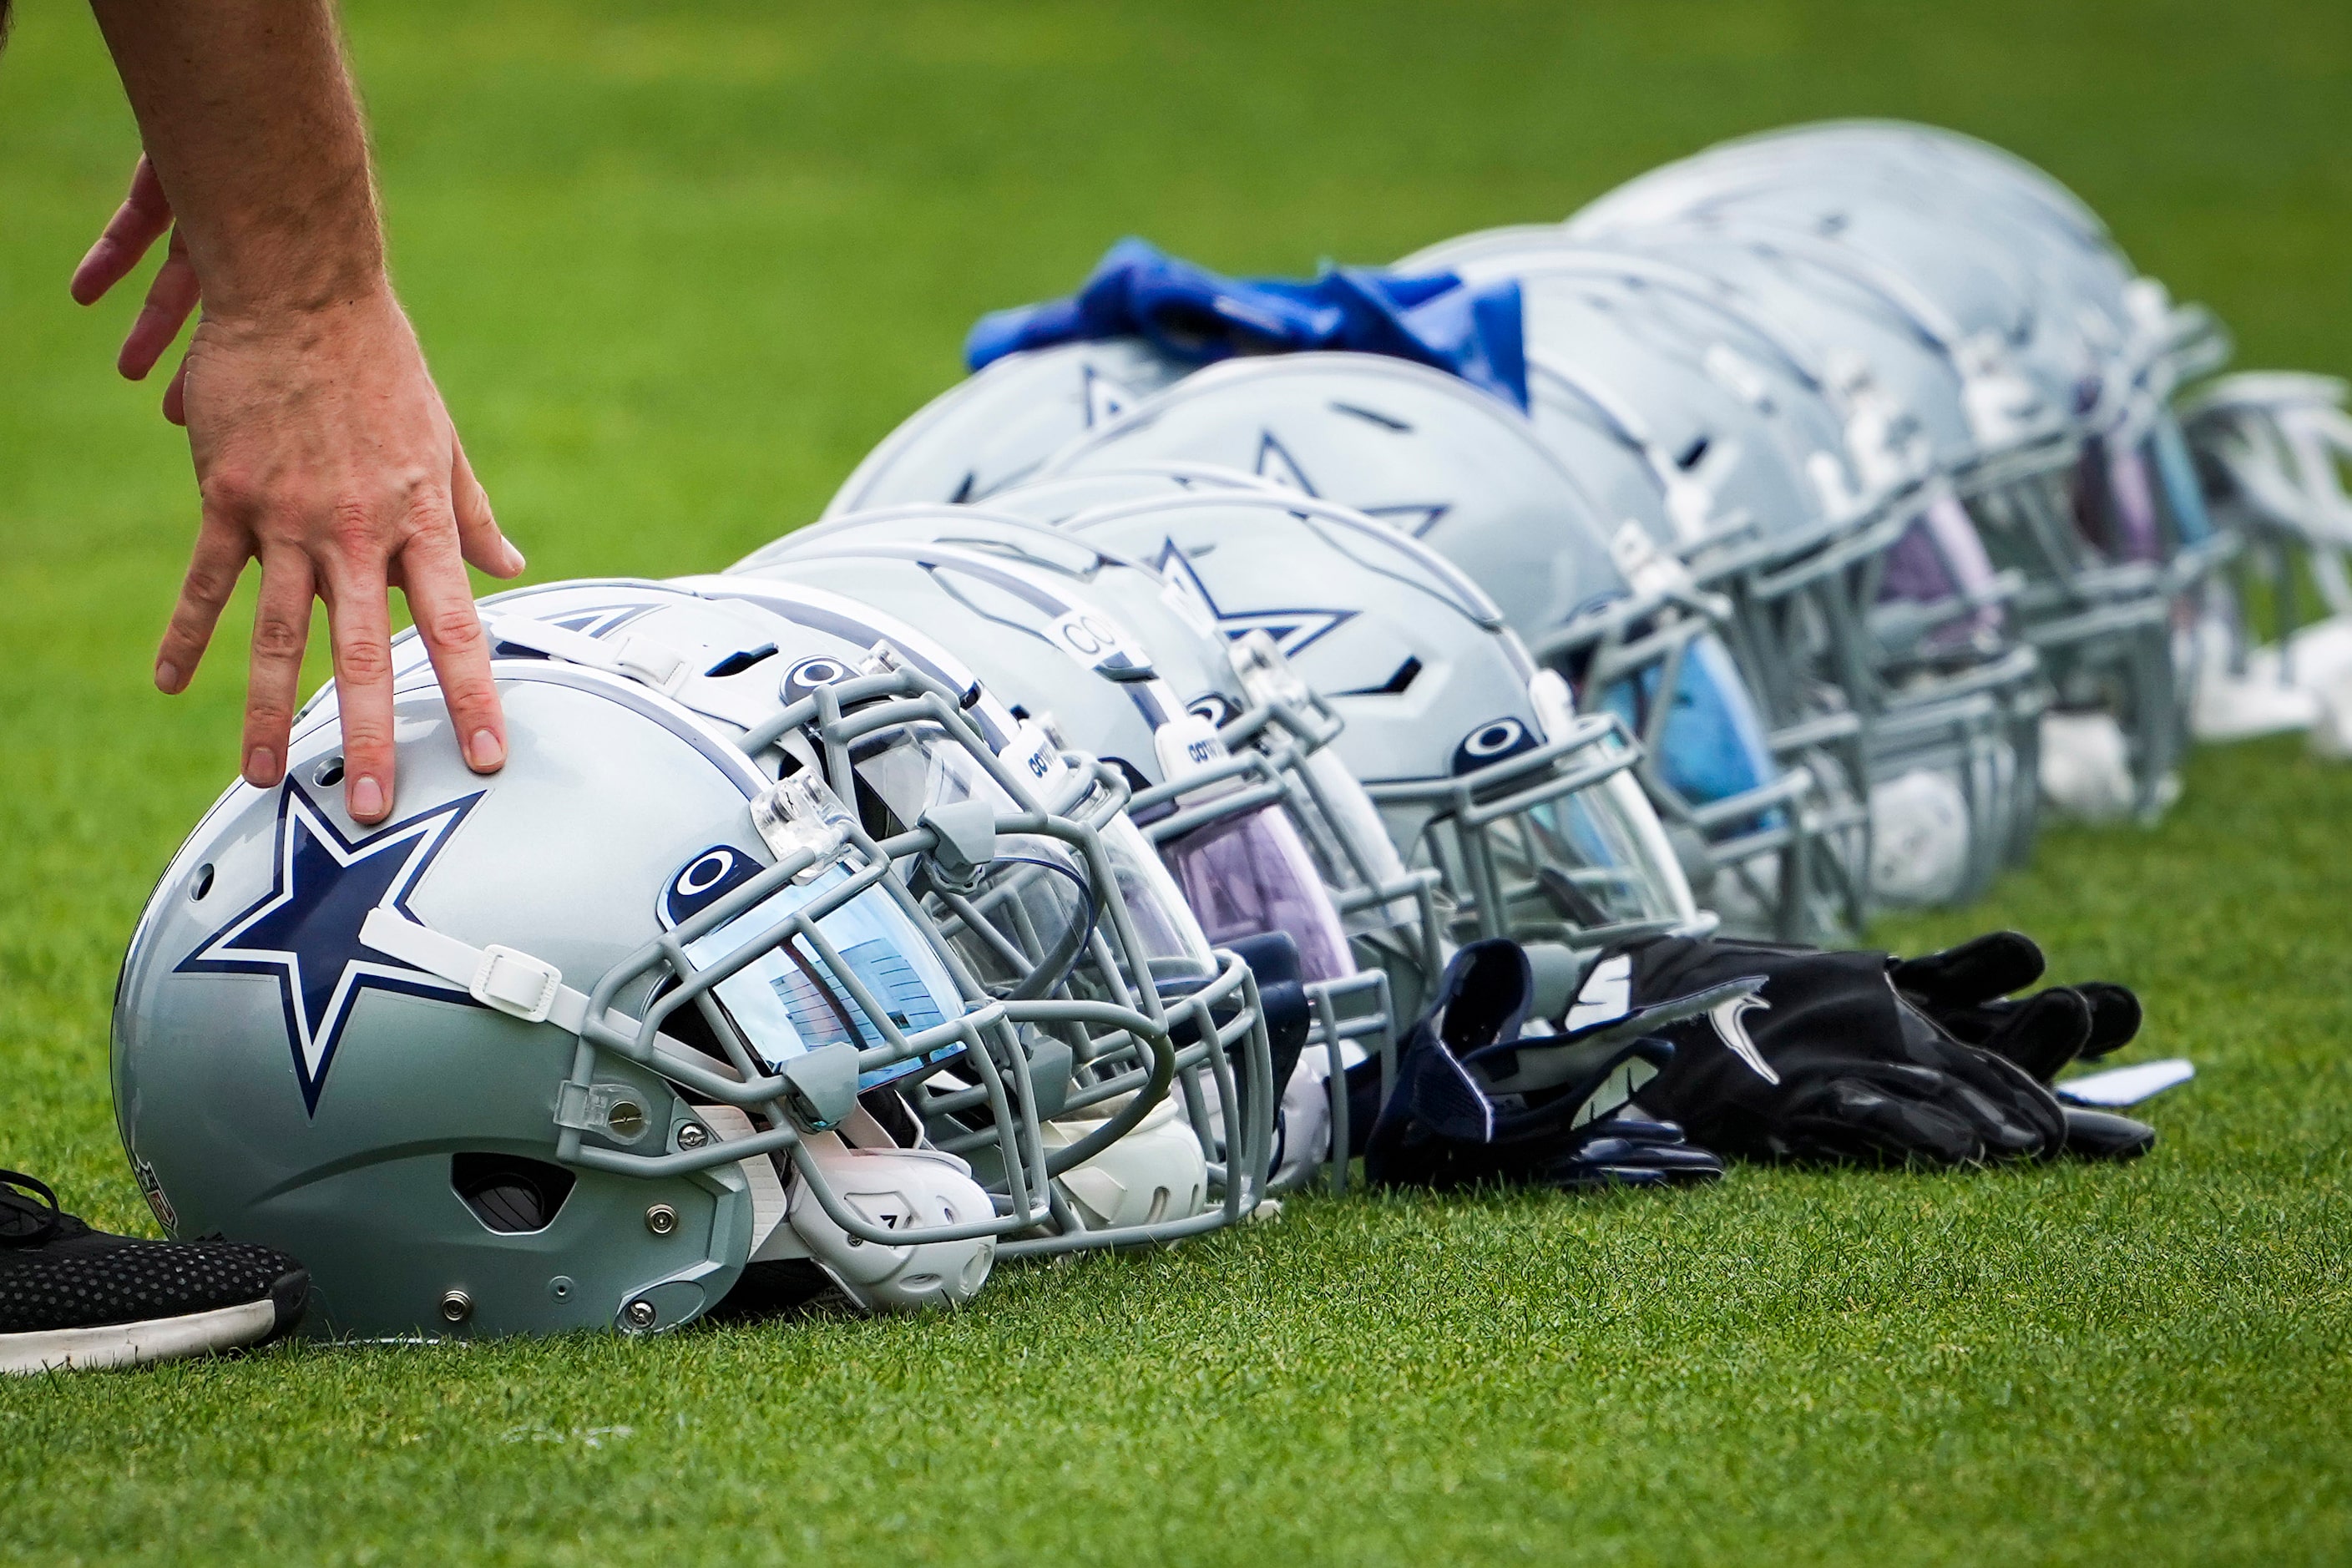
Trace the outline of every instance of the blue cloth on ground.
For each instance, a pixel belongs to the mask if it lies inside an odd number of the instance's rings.
[[[1470,285],[1450,271],[1408,277],[1373,268],[1329,266],[1314,280],[1229,279],[1170,256],[1138,237],[1115,244],[1072,298],[992,312],[974,325],[964,345],[967,363],[973,372],[1010,353],[1078,341],[1139,335],[1173,358],[1202,364],[1239,354],[1339,350],[1387,354],[1446,371],[1527,410],[1528,397],[1520,293],[1516,279]]]

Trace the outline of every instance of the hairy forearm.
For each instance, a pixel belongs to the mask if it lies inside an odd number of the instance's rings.
[[[207,310],[219,317],[315,310],[365,296],[384,286],[383,246],[359,106],[341,53],[332,5],[322,0],[91,0],[138,121],[142,137],[200,278]]]

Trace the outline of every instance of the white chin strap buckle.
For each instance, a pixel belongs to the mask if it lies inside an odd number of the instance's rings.
[[[640,637],[625,637],[613,655],[614,662],[618,671],[666,692],[670,690],[685,667],[686,658],[676,649]]]
[[[610,641],[529,617],[493,615],[485,619],[486,629],[494,639],[538,652],[545,656],[635,679],[667,695],[673,695],[688,672],[688,658],[682,650],[644,635],[625,635]]]
[[[470,996],[484,1005],[530,1023],[545,1022],[550,1016],[562,988],[562,973],[551,964],[512,948],[493,943],[486,948],[467,985]]]

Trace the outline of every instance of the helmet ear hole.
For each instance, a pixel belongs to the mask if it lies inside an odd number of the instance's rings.
[[[522,1156],[504,1153],[466,1152],[454,1154],[451,1160],[451,1187],[487,1228],[503,1235],[541,1231],[553,1222],[576,1182],[573,1173],[559,1165]]]

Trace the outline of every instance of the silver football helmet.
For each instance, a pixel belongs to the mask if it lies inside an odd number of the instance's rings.
[[[1804,152],[1802,134],[1790,132],[1769,156],[1747,153],[1716,164],[1708,153],[1642,177],[1570,218],[1574,236],[1599,240],[1675,224],[1738,231],[1818,256],[1898,301],[1960,376],[1979,453],[1953,476],[1998,563],[2021,570],[2027,582],[2017,602],[2025,634],[2045,658],[2063,709],[2048,717],[2042,764],[2044,787],[2057,803],[2093,816],[2124,810],[2152,816],[2176,793],[2185,684],[2175,679],[2174,599],[2211,563],[2203,549],[2169,558],[2144,464],[2109,460],[2137,439],[2118,431],[2115,420],[2148,405],[2145,397],[2108,395],[2111,384],[2067,310],[2047,310],[2033,247],[2008,206],[1989,202],[1963,210],[1968,185],[1871,174],[1856,150]],[[2093,760],[2109,749],[2128,766],[2113,773]]]
[[[1407,864],[1438,873],[1450,939],[1507,936],[1528,944],[1540,969],[1566,986],[1552,998],[1564,1007],[1581,965],[1605,946],[1657,932],[1711,930],[1713,920],[1698,913],[1665,833],[1632,773],[1639,751],[1614,713],[1576,714],[1565,680],[1534,664],[1494,603],[1454,565],[1391,527],[1349,509],[1299,495],[1238,492],[1137,503],[1083,514],[1064,525],[1079,538],[1151,563],[1243,647],[1268,638],[1345,724],[1330,744],[1379,805],[1390,837]],[[1399,998],[1408,1016],[1428,998]]]
[[[1868,824],[1853,793],[1837,797],[1844,763],[1822,757],[1819,740],[1801,736],[1793,767],[1778,754],[1732,657],[1717,635],[1729,614],[1633,521],[1608,520],[1511,409],[1458,379],[1398,360],[1362,354],[1300,354],[1229,363],[1199,373],[1146,402],[1126,419],[1066,447],[1047,468],[1055,478],[1180,457],[1245,468],[1296,493],[1332,499],[1394,527],[1452,562],[1499,604],[1507,621],[1581,693],[1585,706],[1616,710],[1644,742],[1641,775],[1681,844],[1706,902],[1762,931],[1799,940],[1825,936],[1860,922]]]
[[[1993,236],[2032,291],[2035,347],[2051,356],[2059,384],[2072,386],[2091,447],[2074,477],[2076,515],[2109,554],[2130,560],[2162,560],[2175,590],[2189,592],[2226,556],[2230,542],[2211,530],[2168,398],[2182,382],[2223,364],[2231,346],[2220,323],[2201,307],[2176,305],[2161,282],[2139,274],[2087,206],[2045,173],[1983,142],[1937,128],[1885,121],[1844,121],[1790,128],[1700,154],[1716,180],[1732,167],[1757,184],[1836,184],[1912,205],[1931,190],[1934,210],[1959,227]]]
[[[1061,754],[901,629],[860,641],[874,619],[785,617],[642,582],[526,588],[483,604],[510,732],[508,767],[485,778],[462,768],[430,668],[413,633],[394,642],[404,816],[364,829],[341,813],[337,710],[331,687],[299,717],[285,784],[229,789],[167,868],[131,942],[113,1030],[118,1121],[144,1189],[178,1223],[290,1248],[311,1268],[318,1328],[342,1335],[491,1334],[602,1325],[645,1333],[688,1322],[767,1267],[818,1270],[857,1302],[882,1310],[969,1299],[999,1256],[1156,1239],[1240,1217],[1264,1185],[1237,1172],[1220,1207],[1187,1222],[1090,1225],[1072,1200],[1072,1180],[1146,1127],[1189,1070],[1232,1078],[1224,1045],[1263,1069],[1253,982],[1239,963],[1217,964],[1173,895],[1144,903],[1159,868],[1116,813],[1124,785],[1093,760]],[[1271,1126],[1244,1126],[1229,1092],[1228,1146],[1263,1157]],[[1099,1123],[1078,1140],[1052,1140],[1043,1126],[1089,1110]]]
[[[1189,369],[1139,338],[1076,342],[1009,355],[946,391],[901,424],[863,459],[830,501],[823,516],[908,503],[960,503],[982,500],[1032,474],[1047,456],[1074,437],[1115,419],[1150,393],[1174,381]]]
[[[968,647],[984,682],[1120,768],[1136,790],[1129,807],[1215,942],[1244,942],[1278,931],[1293,939],[1318,1044],[1300,1064],[1309,1081],[1287,1086],[1281,1164],[1288,1185],[1348,1144],[1338,1073],[1373,1048],[1391,1068],[1402,1022],[1391,1016],[1388,972],[1401,969],[1406,995],[1433,984],[1444,960],[1428,875],[1406,872],[1362,789],[1327,746],[1339,724],[1266,646],[1230,649],[1211,623],[1149,569],[1045,526],[968,508],[909,507],[846,516],[786,535],[709,584],[715,591],[742,576],[835,587],[921,624],[959,650]]]
[[[1873,884],[1882,897],[1906,903],[1967,900],[2030,843],[2035,797],[2032,757],[2046,693],[2032,650],[2007,647],[2000,632],[2003,592],[1921,426],[1853,345],[1826,335],[1843,321],[1796,290],[1769,295],[1746,282],[1758,265],[1742,247],[1706,238],[1675,247],[1580,246],[1557,228],[1491,231],[1431,248],[1406,264],[1518,277],[1526,303],[1533,416],[1539,435],[1573,468],[1605,462],[1655,477],[1648,522],[1704,583],[1738,604],[1743,667],[1784,727],[1848,713],[1862,725],[1876,825]]]
[[[2293,373],[2247,373],[2220,378],[2184,400],[2180,414],[2213,500],[2217,520],[2248,545],[2238,573],[2238,598],[2250,602],[2261,579],[2266,578],[2277,642],[2251,649],[2233,626],[2208,637],[2199,671],[2194,716],[2199,735],[2223,741],[2284,729],[2309,728],[2315,750],[2332,757],[2352,756],[2352,417],[2343,380]],[[2318,595],[2324,618],[2305,625],[2300,580],[2306,575]]]

